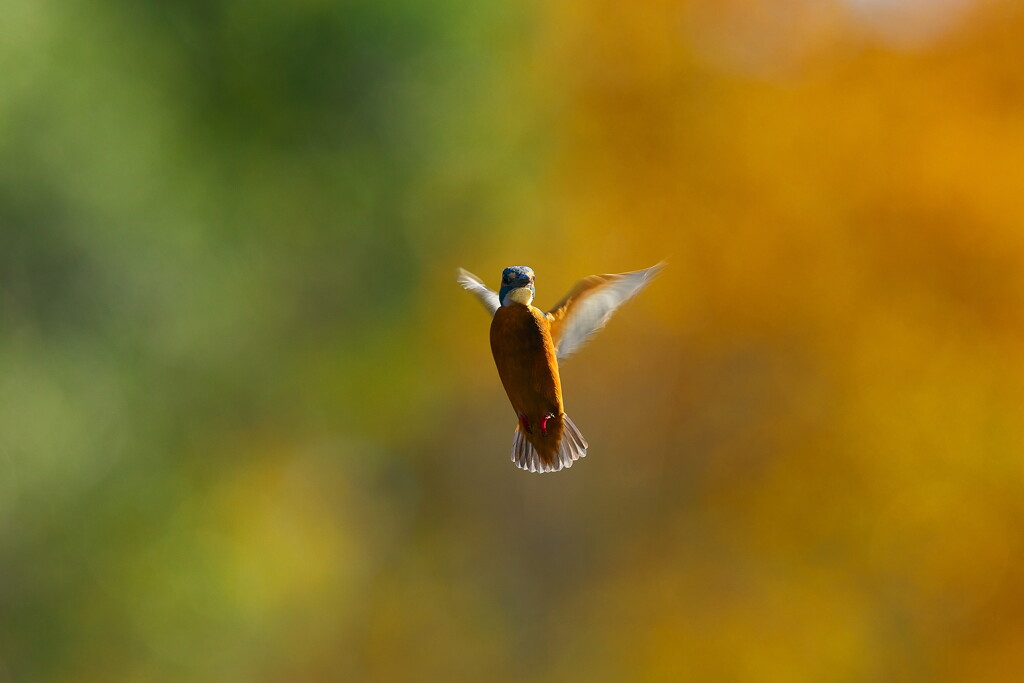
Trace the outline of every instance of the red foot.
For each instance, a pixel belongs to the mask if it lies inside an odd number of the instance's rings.
[[[541,418],[539,423],[542,435],[547,437],[547,427],[548,421],[554,417],[551,413]]]
[[[528,434],[532,434],[532,430],[530,426],[528,417],[524,414],[519,414],[519,422],[521,430]],[[542,429],[544,428],[542,425]]]

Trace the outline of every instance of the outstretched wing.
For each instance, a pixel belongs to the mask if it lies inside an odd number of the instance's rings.
[[[459,268],[456,273],[458,283],[464,288],[477,296],[488,310],[492,316],[500,306],[499,298],[496,292],[487,288],[486,286],[478,277],[462,268]]]
[[[616,309],[646,286],[664,267],[664,262],[650,268],[619,274],[591,275],[578,282],[566,296],[547,314],[551,325],[551,332],[555,345],[558,359],[566,358],[585,344],[589,337],[605,325]]]

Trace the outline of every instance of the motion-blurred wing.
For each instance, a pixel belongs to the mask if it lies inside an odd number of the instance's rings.
[[[496,292],[487,288],[485,284],[475,275],[461,268],[457,269],[457,280],[460,285],[480,299],[492,316],[500,306],[499,298]]]
[[[664,262],[647,269],[618,274],[592,275],[578,282],[564,299],[555,306],[548,314],[558,359],[566,358],[585,344],[589,337],[606,324],[616,309],[646,286],[654,276],[664,268]]]

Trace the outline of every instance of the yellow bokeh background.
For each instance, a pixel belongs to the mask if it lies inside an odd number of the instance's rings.
[[[761,0],[484,4],[465,2],[168,2],[10,0],[0,22],[0,376],[0,681],[1022,681],[1024,670],[1024,200],[1024,11],[1012,0]],[[453,280],[461,265],[496,287],[502,267],[523,263],[537,271],[537,304],[550,307],[583,275],[643,268],[665,259],[666,271],[561,369],[567,411],[592,444],[587,459],[560,475],[527,475],[508,462],[515,424],[489,354],[486,314]]]

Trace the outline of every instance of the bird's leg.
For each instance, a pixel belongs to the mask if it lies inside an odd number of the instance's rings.
[[[528,434],[532,434],[532,430],[530,426],[529,419],[527,415],[520,413],[518,416],[521,430]]]
[[[548,435],[547,427],[548,421],[554,417],[554,415],[549,413],[541,418],[539,424],[543,437]]]

